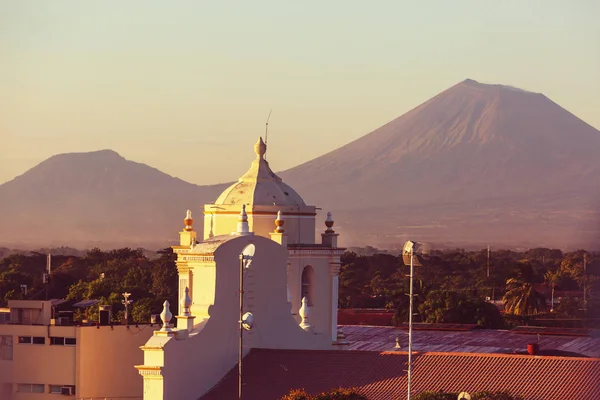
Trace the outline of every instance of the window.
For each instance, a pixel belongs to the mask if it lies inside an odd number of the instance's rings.
[[[23,336],[19,336],[18,339],[18,343],[21,344],[45,344],[45,337],[37,337]]]
[[[314,302],[314,290],[313,286],[314,278],[314,272],[313,267],[309,265],[304,268],[301,279],[302,283],[301,292],[301,296],[302,298],[306,297],[307,301],[307,305],[312,307]]]
[[[49,385],[49,393],[52,394],[65,394],[64,392],[68,390],[70,390],[70,394],[75,394],[75,386],[71,385]]]
[[[45,344],[45,338],[43,337],[32,337],[32,343],[35,344]]]
[[[50,337],[50,344],[53,345],[66,345],[71,346],[76,345],[76,340],[75,338],[55,337]]]
[[[45,390],[44,384],[17,384],[17,392],[32,393],[44,393],[44,388]]]
[[[75,386],[73,385],[49,385],[49,393],[52,394],[74,395],[75,393]]]
[[[49,393],[52,394],[61,394],[61,390],[63,386],[64,385],[49,385]]]
[[[4,336],[0,336],[0,360],[13,360],[13,337],[8,335]]]

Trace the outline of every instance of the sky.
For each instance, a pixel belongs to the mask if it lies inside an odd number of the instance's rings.
[[[252,146],[263,132],[270,109],[267,159],[275,171],[285,170],[333,150],[368,133],[464,79],[515,86],[543,94],[596,128],[600,128],[600,1],[591,0],[566,1],[562,0],[356,1],[191,1],[128,0],[50,1],[0,0],[0,184],[16,177],[54,154],[112,149],[128,159],[147,164],[192,183],[207,184],[232,181],[246,171],[255,155]]]

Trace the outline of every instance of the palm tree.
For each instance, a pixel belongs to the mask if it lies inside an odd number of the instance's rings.
[[[546,311],[547,308],[544,296],[534,289],[532,280],[533,276],[533,270],[530,264],[520,263],[517,268],[516,276],[507,280],[506,284],[507,290],[503,298],[505,305],[505,313],[520,316],[525,316],[537,314]]]

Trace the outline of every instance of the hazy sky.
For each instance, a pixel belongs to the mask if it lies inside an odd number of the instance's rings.
[[[586,0],[358,1],[137,1],[52,1],[0,0],[0,183],[11,179],[56,153],[113,149],[128,159],[143,162],[198,185],[233,180],[246,170],[254,155],[252,145],[263,132],[268,111],[273,108],[270,125],[268,158],[275,170],[286,169],[337,148],[365,134],[466,78],[488,83],[507,84],[542,93],[596,128],[600,126],[600,0]]]

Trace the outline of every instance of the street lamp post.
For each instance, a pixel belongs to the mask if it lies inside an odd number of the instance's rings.
[[[412,369],[412,336],[413,316],[414,292],[413,288],[414,278],[414,266],[423,266],[426,245],[417,242],[407,241],[404,246],[402,254],[403,260],[405,265],[410,266],[410,273],[409,312],[408,352],[407,388],[407,399],[411,400]]]

